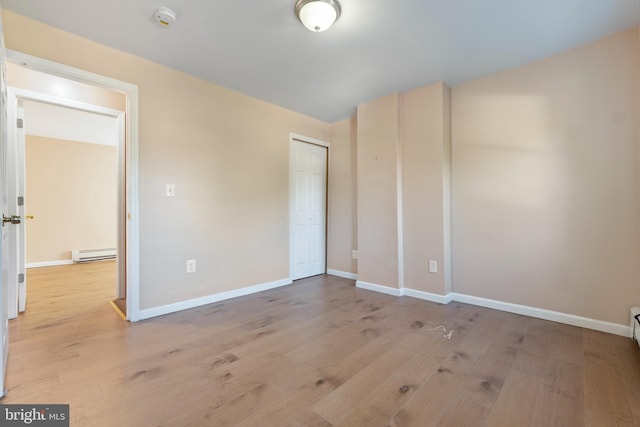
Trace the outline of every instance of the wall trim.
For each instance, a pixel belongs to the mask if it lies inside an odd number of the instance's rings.
[[[594,330],[622,336],[628,336],[629,326],[584,317],[555,311],[505,302],[457,293],[452,293],[453,300],[460,302],[527,316]]]
[[[627,337],[629,336],[629,325],[623,325],[570,314],[539,308],[511,303],[463,294],[457,293],[450,293],[442,295],[425,292],[407,288],[398,289],[366,282],[356,281],[356,287],[398,297],[405,296],[429,301],[442,304],[447,304],[452,301],[455,301],[464,303],[545,320]]]
[[[327,274],[336,276],[352,280],[356,280],[358,279],[358,275],[354,273],[346,272],[338,270],[327,268],[326,274],[327,272]]]
[[[394,288],[386,286],[370,283],[358,280],[356,283],[356,287],[359,288],[373,291],[399,297],[403,295],[403,289]]]
[[[330,148],[331,143],[314,138],[294,133],[290,133],[290,143],[294,141],[295,140],[302,142],[310,143],[316,145],[322,146],[328,148]]]
[[[248,295],[280,287],[292,284],[292,280],[288,278],[278,280],[214,294],[210,295],[161,306],[140,310],[138,319],[142,320],[176,312],[193,308],[217,302],[230,299]]]
[[[68,265],[73,264],[73,261],[69,259],[70,260],[60,260],[44,261],[40,262],[26,263],[25,267],[28,269],[33,268],[49,267],[54,266]]]
[[[451,293],[444,295],[421,291],[409,288],[405,288],[403,294],[406,296],[433,302],[441,304],[447,304],[451,302],[453,298]]]
[[[403,167],[403,143],[404,139],[403,112],[403,103],[400,97],[396,95],[396,139],[395,143],[396,155],[396,215],[397,249],[398,283],[401,292],[405,285],[404,264],[404,217],[403,174],[404,176]]]

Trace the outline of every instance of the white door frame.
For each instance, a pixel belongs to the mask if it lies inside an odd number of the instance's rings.
[[[138,153],[138,89],[136,85],[96,74],[15,51],[7,50],[7,60],[36,71],[92,85],[126,93],[126,120],[120,120],[126,142],[118,154],[120,169],[124,174],[124,189],[119,176],[119,201],[124,200],[125,207],[119,206],[118,211],[118,261],[123,260],[125,268],[119,269],[118,281],[123,287],[126,282],[126,319],[132,322],[140,320],[139,287],[139,202]],[[100,114],[111,115],[118,111],[73,101],[75,108],[94,112],[101,110]],[[61,98],[48,97],[49,103],[70,102]],[[126,272],[126,277],[121,276],[121,272]]]
[[[125,113],[121,111],[28,90],[17,88],[9,86],[8,91],[8,109],[10,123],[21,101],[34,101],[69,108],[80,111],[102,115],[116,119],[117,134],[116,149],[118,176],[117,186],[119,190],[116,213],[118,234],[117,243],[117,256],[116,260],[118,273],[116,279],[116,298],[123,298],[126,294],[126,282],[123,274],[125,271],[123,261],[125,256],[123,248],[125,243],[121,236],[123,211],[120,177],[124,175],[124,158],[122,154],[126,146],[124,129],[125,119]],[[11,134],[9,143],[16,143],[18,156],[17,171],[24,173],[25,167],[24,140],[20,141],[16,134]],[[19,273],[24,273],[26,252],[25,251],[23,236],[21,235],[19,247]],[[24,311],[24,302],[26,298],[26,283],[18,284],[18,292],[19,312]],[[24,176],[18,179],[18,187],[20,196],[26,196],[24,186]],[[19,208],[19,215],[23,217],[22,228],[26,221],[24,205]],[[9,318],[12,314],[10,309]],[[20,229],[22,233],[24,229]]]
[[[294,203],[295,198],[294,189],[293,158],[294,142],[300,142],[307,143],[316,145],[327,148],[327,161],[325,197],[325,237],[324,241],[325,245],[325,273],[327,268],[327,255],[326,250],[327,246],[328,214],[328,203],[329,198],[328,191],[329,185],[330,155],[330,143],[317,139],[293,133],[290,133],[289,142],[289,277],[294,278],[294,216]]]

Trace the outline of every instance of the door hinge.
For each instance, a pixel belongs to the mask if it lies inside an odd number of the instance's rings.
[[[20,206],[24,206],[24,196],[18,196],[17,199],[17,205]]]
[[[24,126],[24,122],[22,118],[18,118],[17,121],[17,128],[22,129]]]
[[[18,283],[24,283],[25,279],[25,274],[23,273],[19,273],[18,276]]]

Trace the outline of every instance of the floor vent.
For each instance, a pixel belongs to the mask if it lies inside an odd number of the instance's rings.
[[[79,249],[72,250],[72,261],[75,263],[79,263],[86,262],[103,260],[114,259],[116,258],[116,248],[106,248],[104,249],[89,249],[77,250]]]

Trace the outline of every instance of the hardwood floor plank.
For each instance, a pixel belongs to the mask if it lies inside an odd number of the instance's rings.
[[[538,401],[542,396],[544,392],[544,381],[536,376],[526,374],[514,369],[510,373],[492,409],[488,419],[488,425],[493,426],[503,426],[507,427],[518,426],[528,426],[539,425],[534,423]]]
[[[573,427],[584,426],[584,406],[581,397],[576,397],[559,389],[544,385],[542,391],[535,404],[535,408],[530,425],[535,426],[564,427]]]
[[[369,396],[393,374],[397,368],[403,364],[429,342],[417,334],[409,334],[406,338],[398,342],[383,355],[349,378],[342,384],[312,407],[313,411],[317,413],[332,424],[337,424],[349,414],[359,401]]]
[[[441,305],[410,298],[399,298],[355,288],[353,281],[330,276],[317,276],[283,287],[131,324],[122,320],[108,303],[115,291],[115,263],[108,262],[28,270],[29,294],[26,312],[10,322],[10,351],[4,403],[70,403],[71,426],[291,426],[332,427],[419,426],[587,426],[640,425],[640,350],[630,339],[460,303]]]
[[[407,362],[403,364],[385,381],[378,387],[370,391],[367,397],[358,396],[357,401],[351,403],[351,408],[346,417],[334,424],[347,427],[357,425],[384,425],[387,420],[404,406],[413,396],[416,391],[426,378],[432,374],[443,361],[442,357],[435,356],[429,351],[433,348],[432,341],[414,354]]]
[[[632,341],[628,347],[628,351],[621,351],[617,353],[617,372],[623,383],[625,396],[629,406],[633,414],[634,425],[640,426],[640,394],[638,391],[638,384],[640,384],[640,352],[636,343]]]
[[[609,352],[601,353],[586,351],[585,356],[584,374],[585,392],[585,426],[630,426],[634,425],[632,412],[625,395],[625,389],[623,381],[619,376],[615,364],[615,355],[612,359],[608,354]]]
[[[332,424],[325,420],[314,412],[310,411],[307,411],[302,414],[294,421],[286,427],[334,427]]]
[[[467,426],[482,427],[487,425],[487,418],[490,411],[485,407],[461,398],[459,401],[452,406],[450,410],[446,412],[440,421],[436,425],[439,427],[454,427]]]

